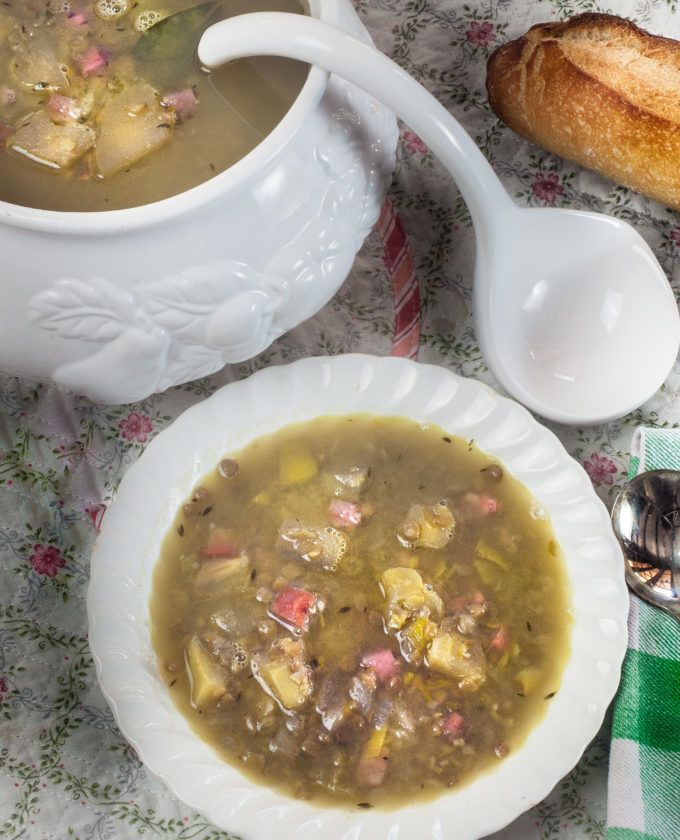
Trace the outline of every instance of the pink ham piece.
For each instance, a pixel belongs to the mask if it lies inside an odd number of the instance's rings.
[[[353,527],[359,524],[362,520],[362,513],[358,504],[352,502],[334,498],[329,505],[329,512],[333,525],[340,527]]]
[[[194,116],[198,102],[198,98],[192,87],[188,87],[181,90],[175,91],[163,96],[161,101],[161,105],[174,111],[176,123],[183,123]]]
[[[78,58],[78,63],[81,74],[85,76],[94,76],[105,70],[109,62],[109,57],[105,50],[99,47],[92,45]]]
[[[484,516],[498,512],[500,506],[498,500],[491,496],[485,493],[479,493],[467,492],[463,498],[463,503],[467,511],[472,515],[479,515]]]
[[[47,103],[47,112],[53,122],[63,124],[77,121],[81,114],[81,109],[79,101],[71,97],[62,94],[52,93]]]
[[[441,730],[443,735],[457,736],[461,735],[465,727],[465,721],[462,715],[457,712],[453,712],[444,719]]]
[[[70,13],[67,17],[66,22],[68,27],[76,28],[87,25],[88,21],[88,17],[86,13],[82,11],[78,11]]]
[[[384,684],[393,676],[397,675],[399,671],[399,662],[389,648],[386,648],[364,655],[361,661],[361,665],[372,670],[380,683]]]

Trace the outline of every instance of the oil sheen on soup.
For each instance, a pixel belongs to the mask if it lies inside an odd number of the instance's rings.
[[[224,17],[260,10],[303,12],[296,0],[5,0],[0,5],[0,200],[48,210],[87,211],[118,209],[150,203],[185,191],[223,171],[248,153],[273,129],[289,109],[306,80],[308,65],[283,58],[260,57],[232,62],[212,73],[197,65],[195,55],[200,36],[208,25]]]
[[[353,415],[295,424],[253,442],[206,477],[183,506],[166,538],[155,571],[150,607],[153,644],[163,678],[174,701],[197,734],[254,781],[321,805],[392,809],[404,802],[431,799],[482,774],[520,746],[558,691],[569,646],[570,592],[561,551],[541,506],[505,468],[469,442],[406,419]]]

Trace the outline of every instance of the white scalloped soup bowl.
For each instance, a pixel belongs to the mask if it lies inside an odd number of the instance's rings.
[[[598,730],[617,687],[626,643],[627,596],[621,554],[610,527],[607,511],[582,468],[567,454],[558,439],[523,408],[475,380],[464,379],[440,367],[394,358],[349,355],[304,359],[290,365],[269,368],[224,388],[189,410],[152,441],[138,462],[129,470],[105,516],[93,553],[88,597],[89,637],[100,683],[121,730],[146,765],[182,800],[208,817],[217,826],[251,840],[268,840],[276,836],[301,840],[413,840],[451,838],[473,840],[500,829],[543,798],[574,765]],[[179,507],[202,476],[211,471],[223,456],[289,423],[329,414],[342,415],[360,412],[409,417],[467,439],[498,460],[523,482],[550,514],[553,529],[563,549],[572,591],[573,624],[570,653],[558,692],[521,749],[499,762],[495,769],[467,785],[424,805],[407,805],[393,812],[318,808],[251,783],[196,736],[172,702],[159,675],[150,640],[148,607],[152,574],[163,539]]]

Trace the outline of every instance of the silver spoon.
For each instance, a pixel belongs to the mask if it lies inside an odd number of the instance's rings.
[[[611,513],[613,528],[624,554],[626,580],[631,589],[643,599],[671,614],[680,622],[680,471],[661,469],[643,472],[627,483],[617,497]]]
[[[509,196],[477,145],[450,113],[413,78],[375,48],[336,27],[307,16],[272,12],[260,12],[231,17],[208,28],[199,42],[198,55],[204,65],[212,68],[230,59],[252,55],[282,55],[312,63],[349,80],[388,107],[414,129],[455,179],[474,222],[477,250],[474,283],[474,311],[477,336],[487,364],[502,386],[516,399],[543,416],[559,422],[589,425],[622,416],[652,396],[670,372],[680,345],[680,316],[667,278],[644,239],[625,222],[602,214],[551,208],[520,208]]]

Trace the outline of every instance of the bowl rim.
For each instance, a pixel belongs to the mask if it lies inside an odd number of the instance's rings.
[[[171,220],[190,212],[198,210],[221,198],[225,193],[238,190],[258,173],[267,167],[303,126],[321,100],[331,74],[317,66],[311,66],[307,77],[295,100],[279,123],[249,152],[225,170],[192,188],[158,201],[117,210],[77,211],[55,211],[15,204],[0,200],[0,220],[12,226],[33,230],[66,235],[99,234],[118,234],[125,231],[142,229]],[[307,7],[308,13],[334,25],[340,25],[341,6],[347,0],[297,0],[300,4]]]
[[[100,685],[120,729],[147,767],[164,781],[174,794],[219,827],[252,840],[266,840],[274,832],[301,840],[380,840],[456,836],[457,840],[475,840],[504,827],[547,796],[557,782],[573,768],[600,727],[617,688],[627,641],[628,598],[620,548],[611,529],[609,515],[584,469],[566,451],[557,437],[521,406],[476,380],[463,378],[445,368],[398,358],[350,354],[336,357],[307,357],[291,364],[270,367],[227,385],[189,409],[156,437],[124,477],[105,515],[93,550],[87,603],[90,645]],[[557,694],[523,746],[472,783],[430,802],[392,811],[319,808],[250,783],[194,735],[170,699],[156,668],[148,632],[150,579],[162,537],[191,489],[224,455],[281,426],[319,416],[353,413],[407,416],[473,441],[482,450],[496,457],[524,484],[547,510],[564,553],[572,590],[573,624],[570,653]]]

